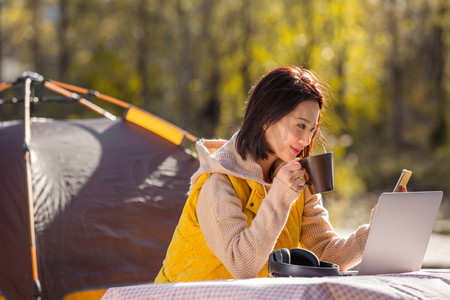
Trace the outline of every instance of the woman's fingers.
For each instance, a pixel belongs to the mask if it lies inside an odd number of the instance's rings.
[[[294,160],[295,161],[292,161],[288,163],[284,166],[282,167],[285,168],[286,170],[293,171],[302,169],[302,167],[300,163],[298,161]]]
[[[370,223],[372,223],[374,217],[376,212],[377,206],[378,205],[377,203],[371,211],[370,218]]]
[[[297,192],[300,192],[305,184],[306,181],[305,176],[306,174],[299,162],[296,160],[287,164],[282,168],[280,170],[277,175],[278,179],[284,182],[288,187]]]
[[[304,187],[306,180],[302,177],[295,179],[292,180],[290,185],[289,187],[294,190],[294,191],[299,192],[303,189],[303,185]]]
[[[296,170],[291,172],[292,177],[296,178],[300,178],[305,176],[305,171],[302,169],[298,170]]]

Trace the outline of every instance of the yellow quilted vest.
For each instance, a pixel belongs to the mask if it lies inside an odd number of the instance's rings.
[[[209,178],[210,174],[202,174],[192,189],[183,210],[178,224],[176,228],[170,244],[162,267],[154,282],[155,283],[182,282],[222,279],[233,279],[233,277],[222,263],[208,247],[199,225],[196,214],[196,210],[199,192],[205,181]],[[262,185],[254,181],[243,179],[228,175],[237,196],[242,201],[243,212],[247,217],[248,226],[250,226],[264,198],[265,193]],[[291,248],[301,246],[299,241],[304,203],[303,191],[295,203],[292,205],[287,222],[280,235],[276,243],[274,250],[282,248]],[[268,277],[267,262],[259,273],[257,277]]]

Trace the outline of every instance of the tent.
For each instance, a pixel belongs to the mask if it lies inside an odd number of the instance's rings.
[[[198,160],[183,147],[187,140],[195,141],[195,137],[169,123],[125,102],[93,91],[46,79],[35,73],[27,72],[13,82],[0,84],[0,105],[14,102],[18,109],[24,109],[24,120],[0,121],[0,298],[13,299],[99,299],[108,287],[152,282],[160,268],[168,245],[184,204],[189,186],[189,178],[198,167]],[[64,96],[54,101],[74,101],[95,110],[106,118],[76,120],[63,120],[30,118],[29,107],[50,99],[33,96],[35,86],[42,86]],[[88,100],[90,96],[125,107],[123,118],[117,118]],[[2,98],[2,92],[14,86],[23,88],[24,98]]]

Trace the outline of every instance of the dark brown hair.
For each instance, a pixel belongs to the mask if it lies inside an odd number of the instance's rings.
[[[251,154],[255,159],[266,159],[268,155],[274,153],[267,144],[264,137],[264,125],[270,126],[285,116],[297,107],[298,104],[307,100],[313,100],[317,101],[321,111],[325,101],[322,87],[315,75],[307,69],[303,69],[296,67],[281,67],[271,71],[260,79],[250,93],[243,122],[237,137],[237,151],[243,159],[246,159],[247,154]],[[303,149],[299,156],[306,157],[310,155],[317,129],[313,136],[310,144]],[[319,116],[319,125],[320,123],[320,114]]]

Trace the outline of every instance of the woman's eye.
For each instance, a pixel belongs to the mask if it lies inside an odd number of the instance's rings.
[[[304,129],[307,127],[303,124],[298,124],[298,126],[300,129]]]

